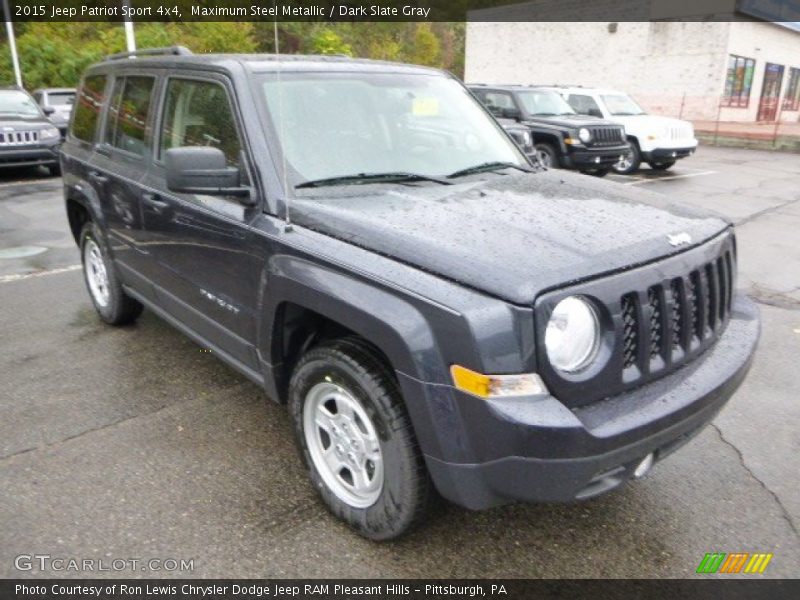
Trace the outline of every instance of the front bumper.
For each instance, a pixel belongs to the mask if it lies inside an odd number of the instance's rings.
[[[7,167],[20,167],[42,165],[48,166],[58,164],[59,160],[59,152],[60,142],[57,141],[50,145],[44,145],[24,147],[0,147],[0,168]]]
[[[659,461],[687,441],[708,424],[736,390],[747,373],[759,335],[758,310],[749,299],[738,295],[734,300],[730,320],[725,331],[713,346],[695,360],[672,374],[624,394],[571,410],[553,397],[484,400],[455,391],[463,432],[458,432],[474,461],[454,463],[426,454],[428,469],[440,493],[449,500],[472,509],[480,509],[515,501],[568,501],[585,499],[613,489],[632,477],[635,467],[650,453]]]
[[[650,151],[643,151],[642,154],[643,159],[647,162],[664,162],[673,161],[690,156],[696,151],[696,146],[691,147],[667,148],[655,148]]]
[[[609,169],[615,164],[630,153],[630,148],[626,145],[624,146],[596,148],[592,149],[588,148],[578,149],[573,147],[564,158],[564,167],[571,168],[582,170],[597,169]]]

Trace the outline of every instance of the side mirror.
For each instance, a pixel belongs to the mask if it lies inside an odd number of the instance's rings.
[[[600,110],[596,108],[589,108],[587,111],[587,115],[599,118],[602,118],[603,116]]]
[[[223,152],[219,148],[200,146],[171,148],[167,150],[165,156],[165,162],[167,186],[170,191],[176,192],[213,195],[224,195],[246,197],[250,197],[250,189],[240,185],[240,172],[238,168],[228,166]]]
[[[520,110],[516,108],[504,108],[501,113],[504,118],[512,119],[516,120],[520,120],[521,116]]]
[[[49,117],[50,116],[55,113],[55,109],[51,106],[44,106],[46,107],[42,107],[42,110],[45,115]]]

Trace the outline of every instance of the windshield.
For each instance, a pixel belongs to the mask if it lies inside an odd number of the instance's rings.
[[[51,106],[64,107],[72,107],[75,97],[75,92],[50,92],[48,95],[48,102]]]
[[[608,95],[602,95],[601,97],[611,115],[620,116],[626,116],[647,114],[630,96],[623,94],[610,94]]]
[[[562,96],[554,92],[548,91],[524,91],[517,94],[525,109],[531,116],[552,116],[576,114],[574,109],[564,100]]]
[[[0,114],[10,114],[24,116],[41,116],[38,106],[32,98],[27,94],[23,92],[15,90],[0,90]]]
[[[286,159],[289,177],[293,185],[324,179],[374,174],[399,173],[430,177],[441,177],[479,165],[498,163],[527,166],[528,162],[504,132],[456,80],[437,75],[394,73],[295,73],[281,73],[279,83],[275,74],[261,76],[260,85],[273,127]]]

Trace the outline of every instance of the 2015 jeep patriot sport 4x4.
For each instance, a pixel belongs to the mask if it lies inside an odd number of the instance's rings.
[[[101,318],[111,324],[130,323],[146,306],[264,388],[269,397],[288,404],[300,448],[315,487],[330,510],[367,537],[388,540],[418,522],[434,492],[474,510],[516,500],[561,501],[589,498],[642,474],[709,422],[745,377],[760,327],[753,303],[735,293],[736,249],[731,225],[643,192],[569,173],[536,171],[487,111],[453,76],[429,68],[331,57],[195,55],[176,49],[132,60],[114,57],[90,68],[83,78],[62,156],[68,221],[81,250],[89,295]]]

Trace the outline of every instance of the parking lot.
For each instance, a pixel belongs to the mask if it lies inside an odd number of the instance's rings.
[[[749,378],[710,428],[644,479],[598,499],[572,505],[514,505],[477,513],[446,505],[439,507],[426,525],[396,543],[379,544],[364,540],[328,514],[310,487],[295,449],[285,408],[266,400],[262,391],[147,311],[134,327],[114,329],[101,324],[88,300],[64,214],[60,180],[35,171],[0,172],[0,555],[2,578],[42,574],[15,570],[14,558],[23,553],[82,559],[194,559],[192,572],[145,572],[132,575],[222,577],[689,577],[707,552],[774,552],[766,577],[797,577],[800,563],[800,369],[800,156],[789,154],[703,147],[666,174],[645,169],[633,176],[608,176],[621,184],[661,192],[676,200],[724,214],[738,223],[739,285],[758,301],[764,322],[760,346]],[[45,576],[76,576],[80,573],[48,571]]]

